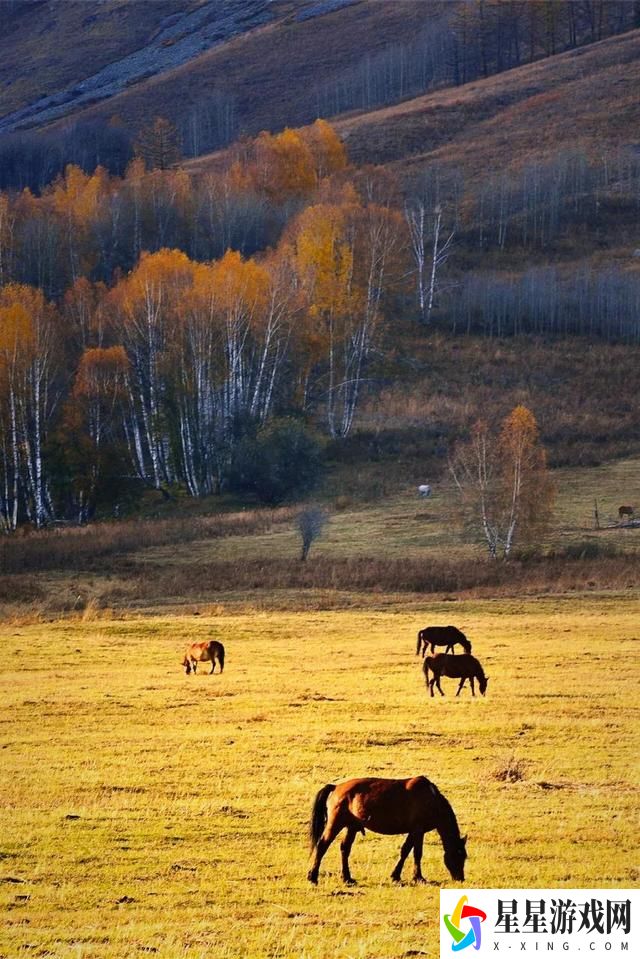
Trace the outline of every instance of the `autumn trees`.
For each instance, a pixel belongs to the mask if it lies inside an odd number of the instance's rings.
[[[332,437],[345,437],[351,429],[361,390],[364,366],[372,345],[380,315],[380,306],[391,255],[398,242],[399,222],[397,214],[376,202],[362,204],[350,189],[339,202],[325,203],[308,207],[294,223],[292,233],[297,271],[306,290],[309,346],[307,354],[310,361],[304,389],[307,394],[311,387],[310,381],[319,364],[311,361],[315,351],[320,364],[325,368],[325,412],[328,431]]]
[[[497,433],[483,420],[474,425],[469,442],[460,446],[451,462],[451,472],[469,519],[478,528],[492,558],[509,558],[516,541],[525,542],[539,534],[548,525],[554,494],[554,487],[547,471],[546,455],[540,441],[537,423],[531,411],[520,404],[506,417]]]
[[[53,306],[47,302],[39,289],[17,284],[9,284],[0,289],[0,453],[1,457],[0,518],[5,530],[16,529],[21,505],[27,518],[39,527],[45,524],[54,514],[45,460],[45,445],[59,395],[56,377],[61,359],[59,317]]]

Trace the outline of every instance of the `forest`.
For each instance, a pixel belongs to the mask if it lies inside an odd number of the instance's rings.
[[[470,185],[456,169],[427,168],[417,180],[401,183],[380,168],[353,168],[334,129],[321,119],[310,127],[246,139],[221,155],[219,170],[194,178],[179,165],[177,130],[158,118],[142,132],[137,154],[120,177],[99,166],[90,174],[71,164],[42,191],[6,190],[0,197],[0,515],[6,532],[26,521],[40,528],[58,519],[86,522],[100,509],[118,511],[148,487],[165,492],[178,485],[195,498],[231,488],[273,503],[312,487],[321,468],[323,436],[338,442],[351,434],[362,397],[377,387],[381,347],[404,331],[438,328],[456,335],[594,335],[611,341],[637,342],[640,337],[640,281],[634,273],[608,268],[581,274],[535,263],[536,252],[550,250],[560,236],[598,221],[609,203],[635,212],[640,204],[640,160],[624,152],[591,160],[577,152]],[[516,251],[529,257],[524,271],[478,269],[485,259]],[[273,461],[266,479],[256,465],[267,434]]]

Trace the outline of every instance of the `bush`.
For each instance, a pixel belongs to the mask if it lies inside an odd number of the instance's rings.
[[[230,489],[253,493],[260,501],[272,505],[308,492],[316,486],[323,473],[324,461],[322,445],[311,430],[303,424],[293,419],[275,420],[258,432],[255,437],[245,437],[238,446],[230,475]]]

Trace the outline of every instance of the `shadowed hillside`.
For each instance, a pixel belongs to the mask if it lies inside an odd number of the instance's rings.
[[[567,148],[583,147],[591,154],[629,142],[640,118],[640,104],[637,94],[640,78],[640,30],[619,36],[453,89],[442,90],[405,103],[339,121],[335,124],[354,162],[393,164],[403,172],[416,171],[426,160],[455,165],[470,175],[487,172],[489,166],[505,168]]]
[[[0,120],[0,132],[41,125],[69,116],[85,119],[117,117],[135,128],[162,104],[162,114],[178,124],[188,109],[216,91],[234,97],[241,132],[255,133],[264,128],[304,123],[316,116],[313,88],[350,65],[354,58],[377,53],[390,43],[408,42],[431,18],[441,16],[445,8],[438,0],[425,4],[407,0],[387,4],[360,0],[299,0],[295,2],[256,0],[196,3],[192,0],[162,0],[158,3],[71,3],[17,4],[3,15],[8,39],[0,44],[5,66],[0,71],[4,120]],[[63,43],[64,57],[52,54]],[[12,41],[5,59],[4,44]],[[68,37],[75,37],[67,54]]]

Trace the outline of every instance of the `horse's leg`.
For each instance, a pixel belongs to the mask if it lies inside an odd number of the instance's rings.
[[[323,858],[331,844],[344,827],[344,823],[340,823],[335,816],[332,821],[328,822],[316,846],[312,865],[308,873],[308,880],[314,884],[317,884],[320,865]]]
[[[421,863],[423,848],[424,833],[418,833],[415,837],[413,848],[414,864],[414,870],[413,881],[417,883],[425,883],[426,881],[422,874],[421,867]]]
[[[440,676],[437,676],[435,682],[436,682],[436,686],[439,690],[440,694],[444,696],[444,693],[441,687],[440,680]]]
[[[414,834],[409,833],[401,848],[400,857],[391,875],[391,877],[394,882],[401,882],[401,877],[402,869],[405,861],[414,844]]]
[[[430,690],[430,694],[433,699],[434,695],[433,688],[435,681],[435,675],[429,682],[428,680],[428,685]]]
[[[351,875],[349,867],[349,855],[357,834],[357,830],[350,826],[348,828],[345,836],[341,842],[342,874],[344,882],[348,885],[356,884]]]
[[[463,687],[465,682],[465,678],[463,677],[460,682],[456,695],[457,696],[459,695]]]
[[[470,682],[472,694],[475,698],[474,678],[472,675],[470,678]]]
[[[216,660],[214,656],[211,661],[211,669],[210,674],[213,674],[215,670],[215,666]]]

